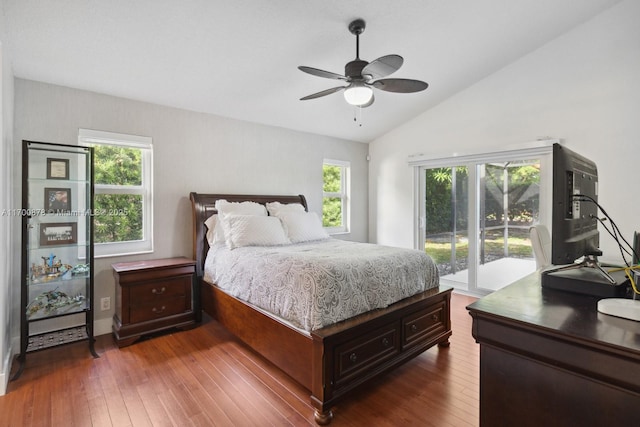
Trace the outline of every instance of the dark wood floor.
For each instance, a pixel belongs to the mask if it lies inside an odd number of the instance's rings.
[[[90,357],[84,342],[28,355],[26,370],[18,380],[9,383],[7,395],[0,397],[0,426],[7,426],[246,426],[255,425],[294,426],[315,425],[307,392],[287,376],[243,345],[213,321],[208,318],[199,328],[152,338],[121,349],[117,348],[109,335],[98,337],[96,349],[101,356],[98,360]],[[335,408],[333,426],[478,426],[479,396],[479,349],[471,335],[471,319],[465,308],[475,298],[454,294],[452,298],[452,335],[450,348],[433,348],[396,370],[365,386]]]

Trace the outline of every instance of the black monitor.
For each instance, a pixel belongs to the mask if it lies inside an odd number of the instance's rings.
[[[602,267],[596,258],[602,253],[599,249],[598,214],[598,177],[597,168],[594,162],[558,144],[554,144],[553,149],[552,240],[551,263],[555,265],[544,270],[541,279],[542,287],[603,297],[618,297],[626,295],[629,283],[624,273],[620,271],[611,274]],[[582,257],[581,263],[575,262]]]
[[[596,204],[598,196],[598,177],[596,163],[556,143],[553,147],[552,244],[551,263],[555,265],[571,264],[583,256],[599,255],[598,208]],[[587,197],[575,197],[579,194]]]

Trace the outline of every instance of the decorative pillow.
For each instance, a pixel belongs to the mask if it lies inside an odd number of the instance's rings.
[[[306,212],[304,207],[302,204],[298,203],[283,204],[279,202],[270,202],[265,204],[270,216],[277,216],[282,213],[291,212]]]
[[[281,221],[276,217],[252,215],[226,215],[221,217],[221,221],[225,235],[225,239],[229,249],[246,246],[267,246],[282,245],[291,243],[284,230]]]
[[[220,215],[236,214],[237,215],[258,215],[265,216],[267,215],[267,211],[264,205],[252,201],[238,202],[229,202],[223,199],[218,199],[215,204],[216,209]]]
[[[206,238],[208,242],[210,247],[217,243],[224,243],[225,239],[223,230],[218,220],[218,215],[216,214],[209,217],[204,223],[207,228],[206,234]]]
[[[318,215],[314,212],[287,212],[279,215],[288,237],[292,243],[296,243],[329,238],[330,237],[323,227]]]

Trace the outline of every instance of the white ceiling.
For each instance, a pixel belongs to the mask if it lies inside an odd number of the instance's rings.
[[[369,142],[617,3],[619,0],[321,0],[55,0],[3,0],[6,27],[5,36],[16,77],[50,83],[275,126],[358,141]],[[339,85],[339,81],[310,76],[296,69],[299,64],[343,74],[345,63],[355,58],[355,38],[346,27],[354,18],[363,18],[368,25],[360,40],[360,58],[369,61],[384,55],[395,53],[404,57],[404,66],[390,77],[418,79],[430,83],[428,90],[414,94],[396,94],[376,91],[376,103],[362,111],[362,126],[354,122],[354,108],[347,105],[340,92],[316,100],[300,101],[300,97]]]

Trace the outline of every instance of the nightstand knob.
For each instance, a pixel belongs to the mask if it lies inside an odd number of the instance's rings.
[[[155,307],[152,308],[152,312],[155,314],[159,314],[163,313],[166,307],[164,306],[163,306],[159,309],[158,309]]]
[[[352,353],[349,358],[352,363],[355,363],[357,361],[357,357],[356,353]]]
[[[152,291],[153,294],[159,295],[163,294],[166,290],[166,287],[163,286],[159,291],[157,288],[153,288]]]
[[[410,329],[412,332],[416,332],[418,329],[417,325],[416,324],[412,324],[410,328]]]

